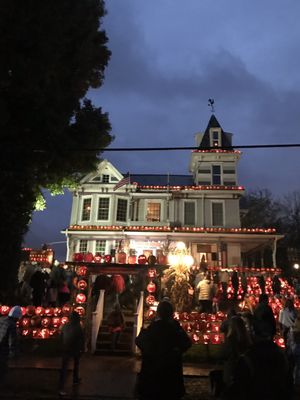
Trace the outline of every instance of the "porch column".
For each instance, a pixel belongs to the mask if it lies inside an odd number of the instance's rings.
[[[273,267],[276,267],[276,260],[277,244],[277,240],[279,239],[275,238],[274,237],[273,246],[272,259]]]

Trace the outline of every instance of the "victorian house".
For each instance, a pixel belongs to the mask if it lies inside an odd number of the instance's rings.
[[[64,232],[67,238],[67,260],[71,261],[75,253],[89,253],[101,255],[110,255],[117,258],[119,252],[126,253],[127,259],[123,263],[142,255],[155,255],[158,261],[167,254],[170,246],[179,241],[184,241],[196,265],[204,261],[208,266],[219,267],[252,266],[259,253],[260,266],[276,267],[276,243],[281,237],[272,229],[251,229],[241,228],[240,215],[240,200],[244,193],[244,187],[238,183],[238,163],[242,153],[232,147],[232,134],[224,131],[213,114],[204,132],[196,134],[196,150],[192,150],[189,162],[189,175],[161,175],[139,174],[124,175],[107,160],[100,161],[97,170],[87,175],[81,180],[79,188],[73,192],[73,199],[70,225]],[[271,256],[271,265],[265,265],[264,253],[267,248]]]

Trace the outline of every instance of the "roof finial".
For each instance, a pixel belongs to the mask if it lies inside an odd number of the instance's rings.
[[[213,113],[215,112],[214,105],[214,100],[213,98],[209,98],[208,101],[208,106],[211,107],[211,112]]]

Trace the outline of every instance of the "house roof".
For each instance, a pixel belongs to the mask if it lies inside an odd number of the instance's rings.
[[[209,133],[211,128],[221,128],[221,139],[222,147],[230,147],[232,146],[232,142],[231,138],[232,134],[228,132],[224,132],[222,128],[214,114],[211,115],[213,116],[211,116],[204,134],[198,149],[210,147],[210,137]]]
[[[130,182],[136,182],[142,186],[168,186],[166,185],[175,186],[192,186],[195,184],[191,175],[186,175],[152,174],[130,174]]]

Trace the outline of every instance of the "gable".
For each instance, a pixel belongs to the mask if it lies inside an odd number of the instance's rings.
[[[97,170],[90,173],[85,176],[80,182],[81,184],[85,184],[90,183],[88,184],[111,183],[115,183],[122,179],[123,175],[107,160],[102,160],[98,165]]]

